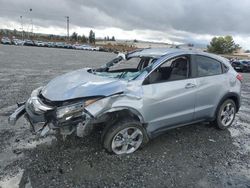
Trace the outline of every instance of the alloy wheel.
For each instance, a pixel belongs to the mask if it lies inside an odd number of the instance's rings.
[[[221,123],[224,124],[222,125],[226,127],[231,125],[232,121],[234,120],[235,112],[235,108],[233,104],[231,103],[227,103],[222,110],[221,113],[220,118],[221,116]]]
[[[113,152],[117,154],[127,154],[132,153],[139,148],[143,141],[143,135],[142,131],[138,128],[134,127],[129,127],[124,129],[123,129],[116,134],[113,138],[111,146]]]

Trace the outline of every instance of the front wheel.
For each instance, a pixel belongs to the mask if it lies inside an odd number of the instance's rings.
[[[216,118],[215,122],[218,128],[223,130],[231,126],[234,120],[236,112],[236,106],[234,101],[230,99],[229,99],[225,101],[224,101],[219,108],[219,110],[217,112]]]
[[[118,155],[125,154],[129,154],[134,152],[139,148],[143,146],[148,140],[148,137],[145,130],[139,122],[135,120],[131,119],[125,119],[115,123],[108,129],[103,137],[103,144],[105,149],[109,152],[110,152],[114,153]]]

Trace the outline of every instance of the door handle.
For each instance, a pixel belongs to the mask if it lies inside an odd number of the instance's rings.
[[[192,83],[187,83],[189,84],[186,84],[185,88],[188,89],[196,87],[196,85]]]

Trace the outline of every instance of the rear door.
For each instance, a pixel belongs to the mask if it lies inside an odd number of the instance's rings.
[[[202,119],[213,118],[214,113],[217,107],[219,101],[229,88],[228,83],[224,74],[223,73],[222,63],[215,59],[205,56],[199,55],[195,55],[195,59],[196,71],[196,79],[197,89],[195,107],[195,119],[197,120]]]

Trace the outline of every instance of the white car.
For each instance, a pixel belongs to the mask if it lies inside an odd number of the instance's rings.
[[[11,40],[7,37],[2,37],[1,42],[3,44],[7,44],[11,45]]]
[[[23,40],[17,39],[13,39],[14,46],[15,45],[17,45],[22,46],[24,42]]]
[[[46,44],[42,41],[38,41],[37,44],[37,46],[42,47],[46,46],[44,45]]]

